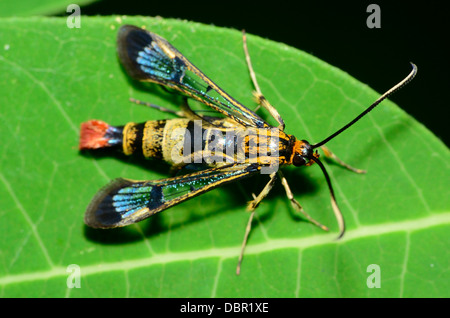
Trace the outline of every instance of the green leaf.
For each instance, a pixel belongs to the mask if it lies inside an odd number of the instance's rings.
[[[168,168],[161,163],[112,155],[81,155],[78,150],[79,124],[90,119],[101,119],[116,125],[171,117],[166,114],[130,103],[128,99],[132,97],[175,109],[180,99],[153,86],[147,89],[129,79],[117,61],[115,38],[120,24],[143,25],[166,38],[227,92],[251,108],[256,106],[252,98],[252,86],[245,61],[240,32],[176,20],[122,17],[83,18],[81,29],[68,29],[64,18],[0,19],[0,103],[1,107],[0,204],[0,296],[9,297],[450,297],[448,233],[450,220],[449,185],[449,151],[436,137],[391,102],[386,101],[352,128],[330,142],[328,146],[344,161],[369,172],[365,175],[358,175],[325,161],[349,230],[341,241],[335,240],[337,231],[325,180],[317,165],[297,169],[287,167],[284,171],[295,196],[309,214],[332,229],[328,234],[295,215],[281,185],[277,185],[258,209],[243,261],[241,275],[236,277],[235,271],[248,217],[246,202],[263,188],[268,176],[257,177],[210,192],[130,227],[113,230],[92,230],[83,225],[84,210],[97,190],[113,178],[154,179],[168,176]],[[248,42],[254,68],[262,90],[286,121],[286,132],[311,142],[319,142],[352,119],[381,95],[343,72],[299,50],[249,35]],[[67,288],[67,266],[77,264],[81,272],[81,288]],[[404,69],[386,75],[386,90],[401,80],[410,70],[406,59]],[[368,288],[367,281],[372,281],[370,264],[379,265],[381,288]],[[414,82],[402,90],[405,95],[414,87]]]
[[[74,2],[70,0],[24,0],[18,1],[4,0],[0,2],[0,17],[20,16],[45,15],[50,15],[52,14],[66,12],[68,6]],[[79,6],[80,6],[95,2],[95,0],[80,0],[75,3]]]

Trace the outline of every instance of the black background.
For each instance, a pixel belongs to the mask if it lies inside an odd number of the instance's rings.
[[[429,1],[419,3],[402,1],[348,1],[344,3],[328,1],[204,1],[154,0],[148,1],[128,0],[126,1],[101,1],[82,8],[81,15],[105,15],[116,14],[152,16],[183,19],[241,30],[292,46],[307,52],[346,72],[381,93],[390,88],[410,71],[410,60],[418,66],[418,74],[414,81],[391,97],[393,101],[423,124],[448,145],[450,141],[448,122],[449,115],[447,93],[450,89],[449,72],[450,72],[449,25],[450,6],[443,1],[439,2]],[[367,17],[371,14],[365,11],[370,3],[379,4],[381,11],[381,29],[369,29],[366,24]]]

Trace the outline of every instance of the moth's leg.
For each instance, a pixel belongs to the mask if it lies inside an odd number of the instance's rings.
[[[277,110],[269,103],[262,93],[257,81],[255,73],[253,69],[250,57],[248,50],[246,37],[245,30],[243,30],[243,45],[247,63],[249,71],[255,90],[253,94],[256,99],[259,106],[255,111],[261,106],[267,110],[268,110],[271,115],[279,124],[278,128],[284,132],[285,124],[282,118],[279,114]]]
[[[268,194],[272,188],[276,180],[276,171],[270,175],[270,180],[263,189],[257,197],[253,194],[253,200],[248,204],[247,210],[251,212],[248,223],[247,224],[245,233],[243,241],[236,271],[236,274],[239,275],[240,273],[241,264],[243,259],[244,252],[251,229],[251,226],[253,219],[255,211],[259,204]]]
[[[198,119],[202,120],[202,117],[198,115],[192,110],[188,104],[187,99],[188,98],[183,98],[183,101],[180,107],[182,109],[178,111],[175,111],[158,105],[130,98],[130,101],[140,105],[142,105],[164,112],[173,114],[179,117],[191,119],[195,120]]]
[[[190,108],[187,97],[184,97],[183,100],[182,104],[180,105],[181,111],[179,112],[183,115],[180,117],[184,117],[193,120],[204,120],[202,116],[199,115]]]
[[[329,229],[314,219],[307,213],[306,213],[302,207],[298,202],[293,196],[292,192],[287,182],[287,180],[284,176],[280,170],[278,170],[278,173],[281,180],[282,184],[285,188],[286,194],[292,205],[294,209],[302,214],[309,221],[315,225],[326,231],[330,230]]]
[[[353,172],[361,174],[363,174],[367,172],[364,170],[355,168],[347,164],[337,157],[334,153],[330,151],[330,149],[325,146],[321,146],[321,148],[323,151],[325,156],[335,161],[340,165],[345,168]]]
[[[241,265],[246,244],[247,244],[248,237],[251,230],[251,226],[255,212],[254,210],[253,210],[250,215],[246,228],[246,232],[245,233],[243,242],[241,248],[241,250],[236,271],[236,274],[239,275],[240,273]],[[255,195],[254,198],[256,199]]]
[[[182,111],[175,111],[158,105],[146,102],[139,100],[133,99],[135,98],[130,98],[129,100],[134,103],[152,108],[162,112],[170,113],[176,115],[180,117],[185,117],[184,112]]]
[[[269,181],[257,197],[254,197],[254,200],[250,201],[247,207],[247,211],[253,212],[258,206],[261,201],[266,197],[272,188],[276,180],[276,172],[275,172],[271,174],[270,175],[270,179]]]

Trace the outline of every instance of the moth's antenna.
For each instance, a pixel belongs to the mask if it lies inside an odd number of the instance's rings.
[[[319,159],[311,155],[310,159],[317,163],[323,172],[324,175],[329,188],[331,199],[331,203],[336,219],[337,220],[340,232],[338,237],[336,238],[338,239],[342,238],[345,232],[345,224],[343,216],[338,206],[329,176],[324,166]]]
[[[312,149],[317,148],[325,144],[332,139],[350,127],[354,124],[373,109],[385,99],[400,89],[411,81],[415,76],[417,72],[417,66],[411,62],[412,69],[413,68],[409,75],[396,85],[386,92],[364,111],[354,119],[346,125],[322,141],[316,144],[312,145]]]

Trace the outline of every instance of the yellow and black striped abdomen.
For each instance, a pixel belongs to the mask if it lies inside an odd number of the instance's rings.
[[[203,164],[216,167],[234,163],[254,163],[262,165],[273,164],[283,165],[289,162],[292,152],[292,147],[295,141],[295,137],[288,135],[277,129],[253,128],[247,128],[240,125],[231,125],[222,119],[214,119],[210,122],[182,118],[178,119],[148,121],[144,123],[129,123],[124,126],[111,126],[103,122],[93,120],[82,124],[80,143],[80,149],[115,148],[121,150],[125,155],[140,154],[147,158],[154,158],[161,159],[174,166],[183,166],[190,163]]]
[[[124,126],[122,132],[122,149],[125,155],[130,155],[136,153],[144,155],[147,158],[156,158],[161,159],[163,158],[162,151],[164,140],[164,131],[167,120],[158,120],[156,121],[147,121],[147,122],[138,124],[134,123],[129,123]]]
[[[129,123],[122,128],[122,142],[123,152],[128,155],[141,152],[144,157],[161,159],[174,166],[196,163],[217,166],[222,163],[233,163],[238,161],[236,153],[236,148],[237,140],[231,132],[237,131],[236,128],[225,127],[218,125],[213,125],[200,120],[180,119],[170,119],[172,120],[149,121],[141,124]],[[122,127],[116,127],[118,130]]]

